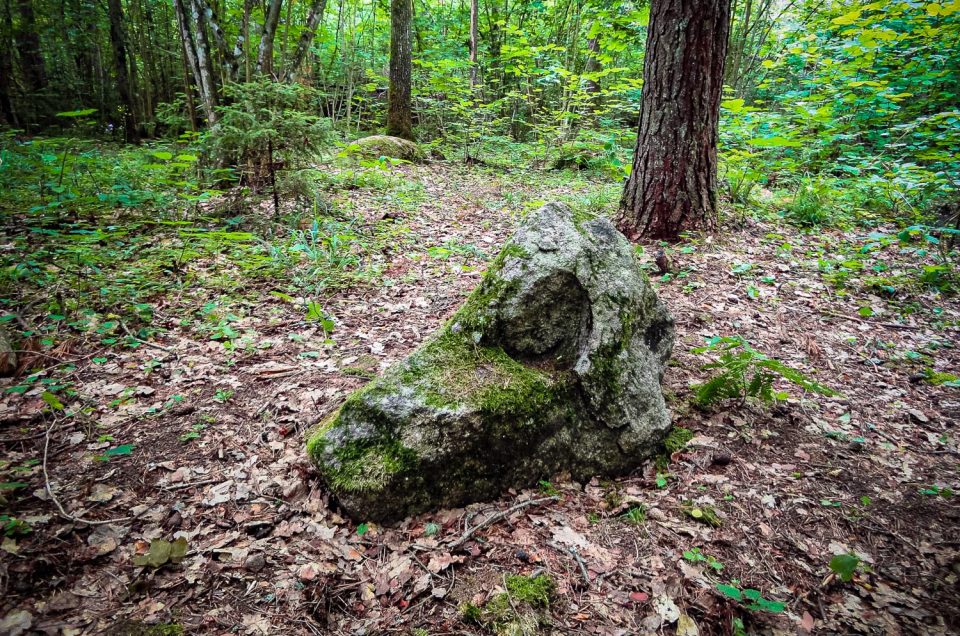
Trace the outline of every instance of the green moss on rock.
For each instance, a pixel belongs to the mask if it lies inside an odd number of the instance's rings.
[[[668,453],[672,454],[685,448],[688,442],[693,439],[694,434],[691,430],[681,427],[674,426],[670,431],[664,441],[664,446]]]
[[[531,485],[562,470],[578,479],[619,473],[634,468],[664,436],[670,423],[658,381],[673,341],[672,321],[640,272],[629,243],[604,219],[578,225],[569,209],[549,204],[525,221],[525,225],[493,261],[480,285],[442,329],[411,355],[350,396],[338,411],[317,426],[308,438],[308,452],[345,512],[365,520],[391,521],[438,506],[454,506],[498,495],[504,488]]]

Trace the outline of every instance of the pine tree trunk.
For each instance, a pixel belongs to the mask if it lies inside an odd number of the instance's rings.
[[[390,53],[387,134],[413,141],[411,102],[412,52],[411,31],[412,13],[413,9],[412,0],[391,0],[391,48]]]
[[[107,4],[110,29],[110,41],[113,49],[118,92],[122,111],[125,140],[129,142],[137,142],[139,137],[135,115],[136,111],[131,90],[126,40],[123,25],[123,14],[121,0],[108,0]]]
[[[631,239],[641,236],[675,241],[681,231],[700,226],[712,226],[716,219],[717,128],[730,17],[730,0],[653,0],[651,4],[637,141],[632,172],[625,186],[616,225]]]

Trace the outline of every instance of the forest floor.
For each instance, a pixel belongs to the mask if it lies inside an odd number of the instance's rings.
[[[335,287],[306,307],[268,278],[249,278],[218,254],[190,262],[192,286],[152,297],[152,339],[135,338],[122,321],[66,340],[34,357],[32,368],[68,361],[67,368],[4,381],[0,407],[4,511],[32,530],[9,527],[0,550],[0,633],[87,633],[219,633],[270,634],[483,634],[515,628],[517,634],[956,633],[960,628],[960,518],[958,433],[960,390],[945,372],[960,370],[960,303],[913,284],[924,255],[883,239],[902,229],[889,225],[803,232],[773,215],[751,217],[670,248],[674,272],[651,278],[677,319],[677,344],[664,384],[677,424],[694,437],[658,468],[654,461],[624,479],[577,484],[559,475],[539,489],[505,493],[501,500],[413,517],[394,527],[354,523],[335,512],[304,455],[304,432],[375,374],[412,351],[462,303],[523,212],[555,197],[602,211],[615,204],[617,186],[563,173],[509,172],[439,163],[394,168],[404,186],[387,192],[361,187],[334,194],[334,207],[362,219],[349,236],[370,238],[363,259],[376,275]],[[707,356],[691,351],[712,337],[735,334],[840,393],[836,398],[809,394],[783,384],[792,397],[773,406],[733,403],[706,412],[689,407],[693,385],[708,378]],[[547,606],[508,609],[519,622],[492,615],[491,603],[512,575],[549,574],[556,586]],[[450,546],[469,529],[511,506],[556,494],[560,499],[525,505],[476,532],[457,550]],[[863,562],[846,583],[827,566],[833,556],[854,552]],[[716,510],[716,528],[689,514],[691,506]],[[879,270],[896,279],[894,287],[867,280]],[[103,337],[114,332],[134,347],[117,347]],[[47,391],[55,383],[70,383],[69,395]],[[735,590],[756,590],[737,602]],[[644,264],[657,246],[645,246]]]

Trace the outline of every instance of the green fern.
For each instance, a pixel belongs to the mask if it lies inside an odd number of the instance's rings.
[[[832,389],[813,380],[801,372],[752,348],[741,335],[712,338],[708,345],[694,349],[693,353],[720,352],[719,360],[704,365],[703,369],[716,369],[720,371],[707,381],[696,387],[695,401],[698,406],[707,407],[723,400],[754,398],[766,403],[786,398],[787,393],[773,391],[774,381],[779,377],[808,391],[823,395],[832,396],[837,394]]]

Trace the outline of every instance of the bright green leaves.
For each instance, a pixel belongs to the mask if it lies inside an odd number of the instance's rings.
[[[108,461],[113,458],[131,455],[136,446],[129,444],[124,444],[107,450],[106,452],[95,457],[99,461]]]
[[[802,146],[802,142],[777,135],[770,137],[749,139],[744,143],[754,146],[764,148],[773,148],[796,147]]]
[[[761,592],[755,589],[750,588],[742,589],[731,585],[723,584],[717,584],[716,589],[724,595],[744,605],[748,610],[755,611],[764,611],[774,613],[780,613],[786,610],[786,604],[781,602],[769,600],[763,597]]]
[[[829,563],[829,567],[842,581],[847,582],[851,581],[861,563],[861,559],[856,555],[851,553],[837,555],[832,558]]]

